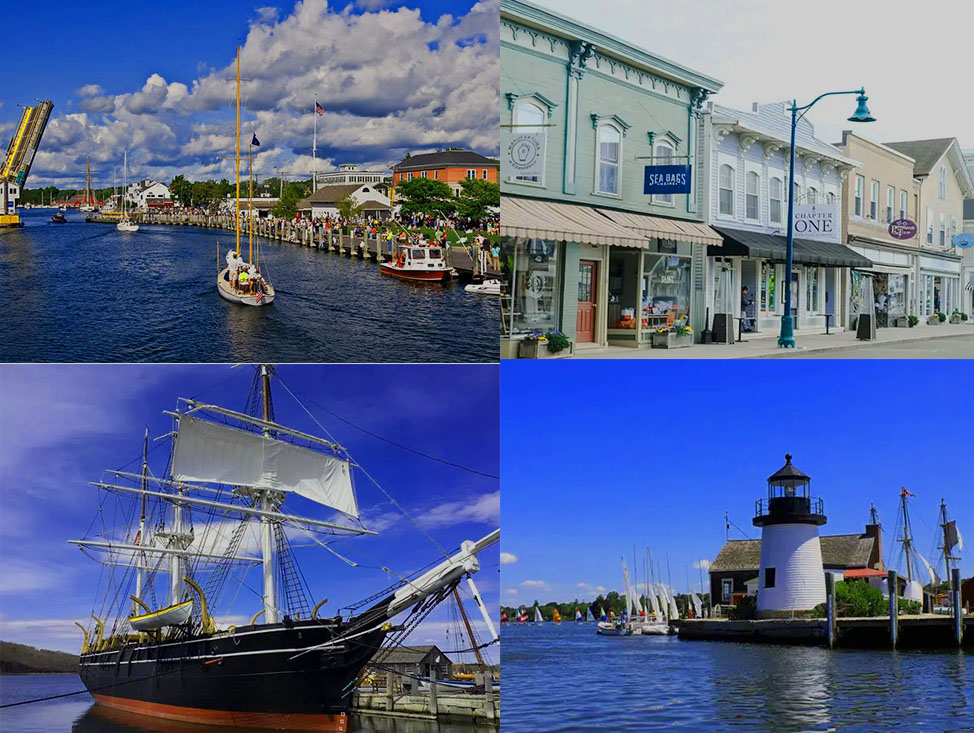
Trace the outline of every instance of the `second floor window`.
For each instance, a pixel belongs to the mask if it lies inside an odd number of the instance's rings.
[[[946,199],[946,170],[945,166],[940,166],[939,171],[939,197],[942,201]]]
[[[662,142],[655,146],[653,165],[672,165],[673,150],[669,143]],[[656,194],[654,197],[654,202],[669,205],[673,205],[673,194]]]
[[[856,175],[855,182],[854,216],[862,217],[863,213],[864,176]]]
[[[940,212],[939,223],[939,242],[941,247],[945,247],[947,245],[946,232],[946,218],[944,214]]]
[[[934,242],[934,230],[935,226],[934,221],[934,214],[933,210],[928,208],[927,211],[927,243],[932,245]]]
[[[746,176],[746,182],[745,215],[746,219],[757,221],[760,217],[759,202],[760,176],[755,171],[749,171]]]
[[[597,191],[601,193],[619,195],[619,178],[621,135],[617,128],[609,124],[603,124],[598,126],[598,182]]]
[[[719,214],[725,216],[734,216],[734,168],[728,164],[722,164],[719,169]]]
[[[483,169],[482,172],[482,176],[483,180],[488,180],[488,171],[487,169]]]
[[[781,224],[783,221],[782,211],[783,199],[783,182],[781,178],[777,177],[772,177],[770,181],[769,190],[769,214],[770,222]]]
[[[887,187],[886,215],[885,219],[886,223],[892,222],[893,218],[895,195],[895,189],[891,186]]]
[[[476,169],[469,169],[468,168],[466,177],[469,179],[474,179],[477,177],[476,174]]]
[[[907,219],[908,196],[907,192],[900,190],[900,198],[899,219]]]
[[[809,187],[807,195],[807,199],[806,203],[813,204],[818,204],[818,190],[814,187]]]
[[[879,190],[879,181],[871,181],[871,193],[869,214],[869,218],[875,221],[878,216]]]

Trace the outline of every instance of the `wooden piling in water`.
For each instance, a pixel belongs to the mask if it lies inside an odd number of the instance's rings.
[[[835,582],[833,573],[825,572],[825,581],[827,597],[827,643],[829,649],[833,649],[835,644],[836,625],[835,620],[836,612],[835,603]]]
[[[434,717],[438,715],[437,684],[434,674],[430,674],[429,708],[430,712]]]
[[[888,575],[889,607],[890,609],[890,634],[891,646],[895,649],[897,645],[898,635],[898,608],[897,585],[897,574],[895,570],[889,570]]]
[[[386,671],[386,710],[391,713],[394,709],[393,682],[393,673]]]
[[[484,688],[484,708],[486,717],[489,722],[495,720],[495,710],[493,700],[493,677],[492,673],[488,671],[480,673]]]
[[[959,648],[962,644],[963,640],[964,626],[963,622],[964,612],[961,603],[961,581],[959,568],[953,568],[951,571],[951,591],[954,621],[954,637]]]

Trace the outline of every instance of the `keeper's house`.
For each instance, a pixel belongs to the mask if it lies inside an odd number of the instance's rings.
[[[502,358],[516,357],[521,339],[535,331],[563,331],[575,345],[575,350],[608,346],[649,347],[656,330],[684,320],[699,333],[705,323],[705,271],[708,246],[720,247],[723,239],[704,222],[706,183],[701,113],[705,99],[723,86],[721,82],[524,0],[501,0],[501,225],[502,259],[510,262],[502,319]]]
[[[394,649],[386,656],[382,658],[382,667],[391,669],[400,674],[405,675],[412,680],[415,686],[416,677],[441,680],[449,680],[452,676],[452,661],[440,650],[434,645],[427,646],[401,646]]]
[[[881,561],[882,539],[880,524],[866,524],[864,534],[848,534],[819,537],[824,571],[834,573],[836,580],[849,579],[865,579],[876,585],[886,574]],[[722,548],[709,569],[711,598],[714,605],[735,605],[743,596],[752,594],[757,587],[761,555],[761,540],[729,540]]]

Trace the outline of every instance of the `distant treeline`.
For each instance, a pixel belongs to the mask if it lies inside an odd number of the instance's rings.
[[[511,620],[515,619],[519,608],[523,608],[528,612],[529,620],[534,620],[534,607],[538,604],[545,619],[550,620],[553,614],[553,610],[557,608],[563,620],[573,620],[576,607],[584,617],[586,609],[590,608],[594,617],[598,618],[603,608],[607,615],[612,611],[617,617],[626,609],[626,596],[613,590],[605,595],[599,595],[595,600],[590,602],[577,600],[567,603],[551,601],[541,605],[536,599],[530,604],[516,607],[502,606],[503,610]],[[685,616],[687,611],[691,606],[687,594],[675,594],[675,599],[681,616]],[[646,595],[641,595],[640,600],[644,608],[652,608]],[[705,608],[709,605],[709,594],[698,594],[702,600]]]
[[[3,641],[0,641],[0,674],[29,673],[70,673],[77,672],[79,656],[63,652],[40,649],[27,645]]]

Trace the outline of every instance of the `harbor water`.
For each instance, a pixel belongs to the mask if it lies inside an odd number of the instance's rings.
[[[0,730],[13,733],[61,733],[68,730],[77,733],[128,733],[208,731],[215,733],[230,733],[255,730],[220,726],[203,726],[130,714],[95,705],[90,695],[83,694],[14,707],[0,709]],[[348,733],[497,733],[497,727],[478,725],[471,721],[438,722],[420,719],[398,718],[377,715],[353,714],[349,717]],[[5,675],[0,678],[0,704],[70,693],[85,689],[78,675]]]
[[[315,362],[497,362],[499,299],[465,293],[462,285],[435,286],[409,283],[381,275],[377,264],[296,245],[263,241],[261,248],[262,265],[278,293],[274,305],[256,308],[225,302],[216,291],[218,241],[221,265],[228,249],[234,246],[234,233],[201,228],[143,225],[137,234],[121,234],[110,224],[85,223],[80,212],[67,212],[67,224],[50,224],[51,209],[21,211],[24,228],[0,231],[0,281],[2,285],[3,317],[0,321],[0,361]]]
[[[525,733],[559,731],[735,730],[790,731],[974,730],[974,654],[959,651],[930,653],[879,651],[835,651],[814,647],[755,645],[723,642],[681,641],[674,636],[600,637],[595,632],[595,624],[506,624],[502,631],[502,665],[504,680],[501,702],[503,729]]]

